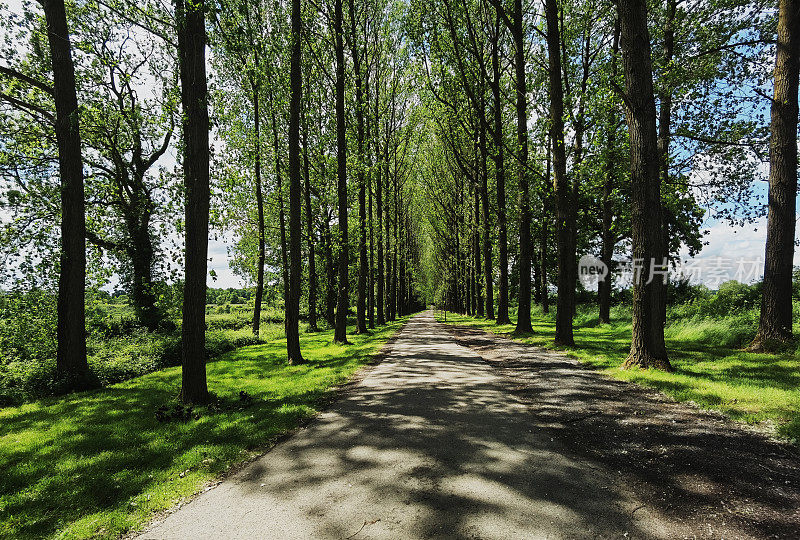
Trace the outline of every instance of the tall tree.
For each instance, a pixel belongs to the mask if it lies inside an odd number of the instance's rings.
[[[607,105],[607,115],[605,121],[605,156],[604,181],[601,202],[601,217],[602,222],[601,239],[601,260],[609,270],[604,280],[598,281],[599,323],[610,323],[610,308],[611,304],[612,280],[611,268],[615,241],[612,225],[614,217],[613,206],[611,198],[616,183],[617,165],[617,118],[614,101],[609,99]],[[616,21],[614,31],[611,52],[609,80],[610,84],[616,84],[619,46],[619,25]]]
[[[511,31],[515,52],[514,56],[515,72],[518,158],[517,162],[519,229],[519,257],[518,264],[519,276],[517,332],[531,332],[531,246],[530,223],[530,204],[528,174],[528,145],[526,63],[525,58],[525,28],[523,16],[522,0],[514,0],[513,24]]]
[[[347,150],[345,104],[345,72],[342,0],[334,0],[334,30],[336,71],[335,80],[335,94],[337,149],[337,181],[339,220],[340,250],[339,255],[339,276],[335,334],[334,338],[336,342],[347,343],[346,330],[349,297],[348,293],[349,285],[348,269],[349,265],[347,177]]]
[[[564,110],[562,76],[561,41],[557,0],[545,0],[547,30],[546,37],[549,62],[550,119],[551,125],[552,159],[557,212],[556,223],[556,231],[558,247],[558,272],[555,343],[568,346],[574,344],[572,321],[574,311],[575,279],[573,274],[575,253],[572,230],[575,226],[575,212],[573,195],[566,169],[567,165],[564,138]]]
[[[302,93],[301,48],[302,17],[300,0],[292,0],[291,17],[290,101],[289,130],[289,195],[290,231],[289,250],[290,259],[289,294],[287,300],[287,313],[286,330],[288,363],[293,364],[303,364],[304,360],[301,354],[299,339],[299,307],[301,292],[301,282],[302,202],[300,140],[300,116]]]
[[[354,1],[349,0],[351,31],[349,36],[355,79],[355,94],[356,102],[355,107],[357,130],[356,137],[358,162],[357,163],[359,220],[358,253],[358,284],[356,309],[357,313],[356,333],[366,333],[366,320],[367,276],[368,269],[366,235],[366,207],[365,176],[364,172],[365,164],[364,139],[365,134],[363,76],[362,71],[362,60],[364,59],[359,41],[357,18]]]
[[[775,350],[793,341],[792,322],[792,270],[795,234],[795,213],[798,165],[797,146],[798,114],[798,79],[800,75],[800,0],[779,0],[776,59],[774,73],[774,93],[771,105],[770,161],[769,182],[769,200],[763,288],[758,332],[750,346],[750,350]]]
[[[209,122],[207,102],[205,5],[202,0],[185,1],[176,0],[176,11],[178,27],[178,53],[180,72],[184,146],[183,164],[185,191],[185,272],[182,331],[182,384],[180,396],[185,403],[200,403],[207,401],[208,395],[206,376],[205,315],[210,193],[209,178]]]
[[[260,98],[261,84],[257,76],[251,76],[250,82],[251,86],[254,123],[254,131],[253,136],[255,141],[253,158],[254,160],[255,192],[257,211],[258,243],[258,254],[256,272],[256,288],[254,296],[254,310],[252,322],[252,331],[255,336],[259,335],[264,286],[264,269],[266,257],[265,217],[264,210],[264,202],[261,173],[261,134],[260,125],[261,121]],[[254,65],[259,66],[259,57],[256,53]]]
[[[88,385],[88,370],[86,352],[85,306],[84,302],[86,266],[85,241],[85,206],[78,105],[75,81],[75,74],[65,8],[64,0],[44,0],[42,3],[45,15],[53,74],[53,95],[56,109],[55,126],[61,182],[61,251],[57,311],[57,371],[69,389],[78,389]]]
[[[313,332],[318,331],[317,322],[317,306],[318,280],[316,270],[316,262],[315,247],[316,241],[314,233],[311,194],[312,188],[310,174],[310,167],[308,151],[308,126],[305,113],[305,107],[303,106],[302,130],[303,158],[304,189],[306,220],[306,227],[308,258],[308,331]]]
[[[494,147],[493,155],[495,170],[495,178],[497,194],[498,246],[499,279],[498,288],[498,304],[496,324],[510,324],[509,312],[508,275],[508,253],[506,195],[506,186],[504,152],[505,143],[503,137],[503,106],[501,86],[500,43],[500,25],[496,22],[491,44],[492,77],[489,81],[492,94],[492,109],[494,124],[492,132]],[[498,2],[495,6],[499,13],[504,13]],[[496,17],[499,23],[500,14]]]
[[[659,178],[659,161],[657,149],[656,112],[653,85],[650,39],[647,24],[647,9],[646,0],[620,0],[617,5],[620,24],[620,42],[625,80],[624,99],[626,107],[626,118],[630,137],[632,241],[634,263],[638,267],[633,279],[632,341],[630,353],[624,364],[625,368],[636,366],[644,368],[653,367],[670,371],[672,367],[664,351],[659,350],[658,341],[653,339],[660,331],[663,337],[663,326],[658,325],[654,310],[653,289],[662,286],[662,275],[652,271],[651,261],[654,257],[653,247],[660,242],[661,228],[656,205],[660,205]]]
[[[374,123],[374,134],[373,138],[375,161],[374,171],[375,179],[377,228],[377,322],[379,326],[386,323],[385,302],[385,277],[384,254],[384,238],[383,223],[384,215],[383,184],[382,175],[384,164],[383,155],[381,149],[381,117],[379,113],[380,109],[380,91],[382,82],[381,51],[376,51],[375,62],[375,102],[373,119]],[[378,32],[378,25],[375,25],[375,31]]]

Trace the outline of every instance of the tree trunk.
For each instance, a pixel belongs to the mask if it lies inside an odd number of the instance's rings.
[[[547,268],[547,254],[548,248],[549,226],[548,216],[550,215],[549,208],[551,176],[552,139],[549,134],[547,137],[546,166],[545,180],[543,184],[542,196],[543,208],[543,218],[541,224],[539,243],[540,261],[541,266],[540,273],[540,279],[542,310],[543,314],[549,314],[549,292]]]
[[[339,286],[334,340],[339,343],[347,343],[346,329],[349,298],[348,294],[349,284],[348,270],[349,266],[347,178],[347,152],[345,102],[345,73],[342,20],[342,0],[335,0],[334,13],[335,50],[336,64],[335,100],[337,132],[337,181],[340,239],[339,272]]]
[[[57,142],[60,179],[61,214],[61,250],[57,308],[57,373],[66,385],[65,390],[76,390],[88,386],[88,368],[86,356],[85,303],[85,279],[86,265],[85,242],[85,207],[78,106],[76,92],[74,68],[63,0],[47,0],[42,3],[46,20],[54,84],[54,98],[56,110],[55,131]]]
[[[598,282],[599,322],[603,324],[610,324],[610,309],[612,286],[612,262],[615,240],[612,230],[613,218],[613,208],[611,197],[616,181],[617,142],[616,137],[616,119],[613,104],[609,108],[606,120],[606,127],[607,133],[606,140],[605,179],[601,203],[602,222],[601,243],[601,260],[606,266],[608,273],[604,279]],[[617,77],[617,60],[619,45],[619,24],[618,21],[615,25],[612,47],[611,81],[615,81]]]
[[[393,177],[393,198],[394,202],[393,209],[393,249],[392,280],[391,303],[391,320],[395,320],[399,313],[398,290],[398,258],[401,247],[399,241],[399,214],[397,174],[396,168]]]
[[[369,248],[368,271],[368,313],[367,317],[368,321],[368,328],[375,329],[375,290],[374,267],[374,236],[373,217],[372,173],[370,172],[367,177],[368,185],[367,189],[368,195]],[[369,135],[366,140],[369,141]]]
[[[381,158],[379,110],[379,97],[380,87],[376,80],[375,115],[375,134],[374,138],[375,146],[376,165],[375,169],[376,177],[376,198],[377,230],[377,325],[382,325],[386,323],[385,310],[384,246],[383,241],[384,234],[383,229],[383,221],[384,205],[383,201],[382,176],[383,161]],[[380,72],[376,66],[376,73]]]
[[[273,145],[275,157],[276,192],[278,199],[280,244],[281,256],[281,265],[284,303],[284,326],[285,332],[288,332],[287,328],[289,321],[289,284],[290,280],[289,271],[289,266],[288,245],[286,231],[285,209],[283,192],[282,171],[283,168],[280,157],[280,144],[278,134],[277,123],[274,106],[271,111],[271,116],[273,136]]]
[[[517,169],[519,196],[519,258],[518,262],[519,274],[518,309],[516,332],[532,332],[531,319],[531,252],[529,188],[527,172],[528,152],[526,68],[525,57],[522,0],[514,0],[514,21],[512,34],[515,50],[516,97],[518,158]]]
[[[334,328],[336,324],[335,309],[337,298],[337,291],[336,268],[334,263],[333,242],[329,220],[326,218],[323,222],[323,251],[325,262],[326,279],[327,283],[325,309],[325,318],[330,328]]]
[[[662,272],[667,271],[668,241],[665,236],[667,231],[663,213],[663,205],[661,197],[661,188],[662,182],[666,185],[669,179],[669,157],[672,103],[672,90],[669,86],[668,77],[665,77],[659,98],[660,103],[657,146],[659,159],[659,172],[657,196],[658,200],[653,202],[653,207],[658,213],[654,216],[658,221],[658,226],[660,230],[659,242],[652,246],[655,258]],[[662,278],[660,287],[653,290],[653,345],[659,356],[666,356],[666,348],[663,329],[666,323],[666,280]],[[666,70],[673,59],[674,53],[674,22],[677,4],[677,0],[667,0],[666,10],[667,14],[664,31],[664,65]]]
[[[207,87],[205,53],[206,37],[203,1],[187,3],[182,0],[177,0],[178,42],[181,88],[181,98],[183,109],[184,155],[183,166],[186,195],[185,218],[185,275],[182,330],[182,384],[180,399],[187,403],[201,403],[208,400],[206,376],[205,317],[210,191],[209,182],[209,122],[207,104]]]
[[[770,158],[768,216],[764,276],[759,328],[749,350],[760,351],[778,350],[793,341],[792,316],[792,272],[795,231],[795,207],[797,188],[797,177],[798,79],[800,71],[800,0],[779,0],[777,52],[774,74],[774,95],[771,108]]]
[[[318,282],[316,270],[315,247],[311,201],[311,192],[310,169],[308,153],[308,142],[307,135],[308,129],[305,116],[305,109],[303,109],[302,135],[303,139],[303,168],[305,188],[304,189],[306,214],[306,230],[308,250],[308,284],[309,288],[308,297],[308,332],[318,332],[317,317],[317,304]]]
[[[492,45],[492,56],[493,78],[490,83],[493,96],[494,140],[495,151],[494,155],[498,206],[498,240],[499,262],[499,289],[498,308],[496,324],[510,324],[508,308],[508,274],[507,231],[504,154],[502,107],[502,98],[500,88],[500,73],[498,36],[494,38]]]
[[[487,158],[487,142],[485,122],[481,122],[479,137],[479,145],[481,156],[481,183],[480,192],[482,212],[482,237],[483,247],[484,285],[485,317],[488,319],[494,319],[493,275],[492,268],[493,263],[492,258],[491,226],[490,219]]]
[[[264,272],[266,253],[265,224],[263,195],[261,173],[260,128],[260,100],[259,96],[260,90],[259,83],[252,83],[254,118],[254,135],[255,141],[254,162],[256,190],[255,194],[258,218],[258,248],[257,275],[252,326],[253,335],[258,336],[260,329],[260,320],[264,286]]]
[[[319,331],[317,317],[318,292],[319,288],[316,267],[316,241],[314,233],[311,200],[311,190],[310,171],[307,142],[307,128],[304,124],[303,135],[303,140],[304,180],[305,186],[304,190],[306,214],[306,229],[308,249],[308,284],[309,288],[308,297],[308,332],[315,332]]]
[[[302,94],[301,47],[302,22],[301,21],[301,0],[292,0],[291,17],[290,99],[289,131],[288,135],[289,153],[289,181],[290,245],[290,282],[287,315],[287,355],[289,364],[301,364],[305,362],[301,354],[299,338],[299,308],[302,284],[301,248],[302,240],[302,191],[300,145],[300,114]]]
[[[659,331],[663,333],[663,327],[656,327],[653,309],[653,289],[662,286],[661,275],[650,275],[650,261],[654,257],[653,246],[659,245],[661,233],[656,209],[652,208],[654,202],[661,199],[658,192],[659,160],[657,149],[656,113],[653,85],[650,40],[647,25],[646,0],[621,0],[617,3],[620,23],[620,41],[625,77],[626,117],[630,136],[632,241],[634,263],[641,263],[641,269],[635,273],[633,280],[632,349],[623,367],[660,368],[671,372],[672,368],[665,354],[661,354],[652,336]]]
[[[481,186],[479,179],[482,171],[478,170],[476,175],[474,189],[474,208],[473,221],[474,225],[473,248],[474,253],[475,289],[476,317],[484,317],[485,313],[484,308],[484,301],[481,295],[481,275],[482,269],[481,265],[480,226],[481,222],[480,213],[480,200]]]
[[[541,226],[539,242],[540,263],[539,280],[539,284],[541,291],[540,295],[542,310],[544,314],[549,314],[549,293],[547,273],[547,255],[548,225],[547,214],[544,215]]]
[[[149,228],[149,211],[145,210],[139,215],[126,218],[131,236],[127,254],[131,261],[132,271],[132,281],[131,286],[134,306],[137,318],[148,330],[153,331],[157,329],[161,320],[161,315],[156,305],[156,299],[153,289],[152,273],[154,258],[153,248]]]
[[[558,249],[558,270],[555,344],[570,346],[574,344],[572,322],[574,311],[575,280],[573,276],[575,252],[572,230],[575,226],[574,207],[572,193],[566,171],[566,156],[564,142],[564,113],[561,58],[560,53],[560,35],[558,17],[558,9],[556,0],[546,0],[545,5],[547,24],[547,43],[549,62],[550,112],[551,120],[551,139],[553,146],[553,168],[557,211],[556,230]]]
[[[366,112],[365,126],[366,162],[367,173],[366,174],[366,189],[368,201],[367,217],[368,225],[368,270],[367,274],[368,278],[367,315],[367,324],[369,329],[375,329],[375,282],[374,259],[374,233],[373,210],[373,190],[372,145],[370,144],[372,140],[372,123],[370,117],[370,87],[369,83],[370,71],[367,68],[364,80],[365,91],[364,108]]]
[[[358,276],[357,304],[356,309],[357,318],[356,334],[366,333],[367,262],[366,233],[366,207],[364,166],[365,162],[364,155],[364,132],[365,128],[364,121],[362,80],[361,65],[361,53],[359,49],[356,28],[356,15],[353,0],[350,0],[351,32],[351,44],[355,81],[355,93],[356,101],[355,108],[357,128],[357,170],[359,217],[358,256],[359,269]]]

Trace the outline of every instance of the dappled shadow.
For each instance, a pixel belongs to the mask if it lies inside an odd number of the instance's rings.
[[[662,394],[626,382],[610,379],[573,359],[465,327],[449,327],[452,335],[460,344],[471,347],[515,385],[515,394],[531,405],[530,427],[543,429],[565,444],[573,460],[589,460],[599,467],[620,471],[620,480],[633,487],[647,508],[684,528],[685,532],[674,536],[784,538],[795,537],[800,529],[800,456],[791,446],[773,441],[749,428],[738,425],[720,415],[698,410],[687,404],[675,402]],[[649,379],[648,384],[678,392],[684,390],[682,383]],[[747,377],[748,370],[760,371],[759,365],[749,365],[726,377]],[[708,404],[721,399],[710,391],[703,398]],[[703,394],[702,390],[692,389],[695,394]]]
[[[343,372],[363,362],[375,349],[374,341],[361,340],[347,349],[348,354],[326,354],[324,346],[330,341],[332,332],[302,338],[305,346],[319,345],[306,366],[285,365],[285,341],[279,340],[240,349],[206,365],[210,389],[222,399],[222,409],[202,412],[201,418],[185,423],[158,423],[154,413],[161,405],[173,403],[180,389],[180,369],[170,369],[153,373],[135,380],[94,391],[40,400],[15,408],[0,409],[0,537],[46,538],[78,521],[106,511],[119,512],[113,518],[116,528],[124,530],[129,523],[148,516],[150,493],[166,498],[158,504],[169,504],[174,491],[191,492],[206,476],[224,471],[230,463],[246,458],[245,451],[264,447],[299,424],[319,402],[330,395],[330,384],[336,382]],[[238,391],[245,390],[256,399],[250,404],[238,403]],[[400,323],[379,330],[387,337]]]
[[[474,538],[544,537],[555,538],[614,537],[669,537],[671,529],[658,515],[640,506],[627,487],[619,482],[614,471],[572,456],[568,448],[533,423],[530,408],[510,391],[514,388],[478,356],[461,346],[427,315],[413,319],[403,331],[390,355],[355,390],[308,426],[227,481],[186,506],[144,534],[144,538],[225,537],[256,538]]]

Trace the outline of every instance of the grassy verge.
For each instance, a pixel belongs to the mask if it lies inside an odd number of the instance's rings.
[[[114,537],[144,524],[153,513],[167,508],[193,493],[236,463],[248,459],[313,414],[332,387],[345,381],[379,349],[400,327],[404,319],[375,330],[372,335],[349,335],[352,345],[343,346],[332,344],[333,330],[301,335],[301,344],[307,365],[290,366],[285,363],[285,338],[272,336],[263,344],[245,347],[225,354],[208,364],[208,385],[223,405],[222,410],[199,409],[200,418],[186,422],[158,423],[154,412],[162,405],[172,403],[180,388],[180,368],[166,369],[96,391],[40,400],[0,411],[0,537],[14,538],[69,537]],[[254,398],[252,403],[238,401],[242,389]]]
[[[797,443],[800,439],[800,360],[795,352],[773,355],[748,353],[729,346],[716,345],[709,336],[714,333],[725,334],[726,320],[706,321],[689,332],[685,322],[678,321],[666,329],[668,353],[676,373],[666,373],[655,370],[621,370],[620,366],[629,352],[631,329],[630,319],[616,318],[608,325],[597,325],[597,318],[577,317],[574,331],[575,347],[566,348],[553,346],[555,323],[551,316],[539,314],[533,317],[533,335],[513,336],[514,325],[497,325],[491,321],[447,313],[447,323],[475,327],[507,336],[532,345],[561,351],[588,364],[613,377],[656,388],[680,401],[693,401],[702,408],[718,410],[734,419],[752,424],[763,423],[774,429],[777,435]],[[437,320],[443,320],[442,312],[437,312]]]

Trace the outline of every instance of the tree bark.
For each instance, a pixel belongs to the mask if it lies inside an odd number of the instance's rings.
[[[659,245],[661,232],[656,209],[652,208],[654,202],[661,199],[658,191],[659,177],[659,159],[657,150],[656,113],[653,85],[650,40],[647,25],[647,13],[646,0],[620,0],[617,5],[620,23],[620,41],[625,79],[626,118],[630,136],[632,239],[634,266],[640,269],[635,272],[633,283],[632,343],[630,353],[622,367],[660,368],[671,372],[672,368],[666,355],[660,351],[652,336],[659,331],[663,333],[663,327],[657,327],[653,309],[653,289],[662,286],[661,275],[651,275],[651,261],[654,257],[653,246]]]
[[[800,0],[779,0],[777,52],[774,74],[774,93],[771,110],[770,160],[767,235],[761,309],[758,333],[749,348],[754,351],[768,351],[779,350],[794,340],[792,325],[792,272],[795,231],[795,207],[797,188],[797,176],[798,80],[800,72]]]
[[[355,79],[355,95],[356,101],[355,108],[357,129],[356,136],[358,164],[357,169],[359,217],[358,256],[359,267],[356,312],[357,318],[356,333],[361,334],[367,332],[366,319],[367,270],[366,223],[366,207],[364,167],[365,163],[364,148],[364,134],[365,126],[364,119],[361,62],[361,52],[359,48],[356,29],[356,14],[353,0],[350,0],[351,34],[351,50],[353,62]]]
[[[615,240],[612,230],[613,218],[613,207],[611,199],[616,180],[617,143],[616,136],[616,117],[613,105],[609,105],[606,120],[605,177],[601,202],[602,223],[601,242],[601,260],[606,266],[608,273],[604,279],[598,282],[599,322],[603,324],[610,324],[610,309],[612,286],[612,262]],[[619,23],[616,21],[612,46],[612,59],[610,81],[616,81],[617,75],[617,60],[619,45]]]
[[[336,68],[335,97],[337,144],[337,181],[340,239],[339,270],[339,284],[335,332],[334,340],[339,343],[348,343],[346,335],[347,314],[349,301],[349,279],[348,275],[349,261],[348,226],[347,167],[347,151],[345,105],[345,73],[342,18],[342,0],[335,0],[334,11],[334,23]]]
[[[285,332],[288,332],[287,328],[290,316],[289,313],[289,284],[290,280],[289,271],[289,249],[287,240],[286,229],[285,210],[283,190],[282,171],[283,167],[280,156],[280,143],[278,133],[276,114],[274,106],[271,111],[271,119],[273,135],[273,144],[275,159],[276,192],[278,199],[279,227],[280,240],[281,264],[284,305],[284,326]]]
[[[561,41],[558,16],[558,8],[556,0],[546,0],[545,4],[547,24],[547,44],[549,60],[549,75],[551,134],[553,153],[554,184],[557,210],[556,233],[558,248],[558,270],[555,343],[569,346],[574,345],[572,322],[574,311],[575,280],[573,274],[575,251],[572,231],[575,225],[574,206],[573,195],[566,172],[566,157],[564,140],[562,66],[560,52]]]
[[[327,285],[325,307],[325,318],[330,328],[335,328],[336,323],[335,310],[337,299],[337,290],[336,267],[334,262],[333,241],[328,217],[322,223],[323,253],[325,261],[325,268]]]
[[[137,318],[143,325],[151,331],[156,330],[161,320],[161,314],[156,304],[156,299],[153,289],[153,283],[152,274],[154,258],[154,252],[149,230],[150,210],[145,210],[139,215],[129,217],[128,229],[131,236],[127,254],[131,261],[132,271],[132,281],[131,286],[134,306]]]
[[[303,109],[302,133],[303,153],[304,194],[305,198],[306,218],[306,229],[308,252],[308,282],[309,286],[308,297],[308,332],[318,332],[317,315],[318,280],[316,270],[316,255],[311,202],[311,190],[310,169],[308,153],[308,142],[307,135],[308,129],[305,114],[305,109]]]
[[[370,163],[370,171],[367,176],[368,210],[369,247],[368,270],[368,301],[367,312],[368,328],[375,329],[375,287],[374,264],[374,237],[373,214],[372,172]],[[370,139],[368,128],[367,139],[368,148]]]
[[[660,103],[657,146],[659,159],[659,168],[658,189],[656,193],[658,200],[653,202],[653,207],[660,231],[658,243],[652,246],[656,262],[663,273],[667,271],[668,242],[665,236],[667,231],[663,213],[663,205],[661,197],[661,187],[662,183],[666,185],[669,180],[669,157],[672,104],[672,91],[666,79],[661,87],[659,99]],[[666,280],[662,278],[661,287],[653,289],[653,345],[660,355],[666,356],[666,347],[663,329],[666,323]],[[666,0],[666,17],[664,32],[664,67],[667,71],[674,55],[674,22],[678,0]]]
[[[86,356],[85,303],[85,278],[86,268],[85,239],[85,206],[78,105],[73,62],[65,9],[63,0],[46,0],[42,3],[46,20],[54,82],[53,91],[56,110],[55,133],[57,142],[60,179],[61,217],[61,249],[57,309],[57,372],[67,391],[80,389],[88,386],[88,368]]]
[[[399,240],[399,214],[397,173],[395,167],[393,178],[393,251],[391,299],[391,320],[395,320],[400,313],[400,308],[398,300],[399,292],[398,287],[399,283],[398,262],[399,253],[401,248]]]
[[[210,192],[209,181],[209,121],[207,105],[207,86],[205,52],[206,39],[204,11],[205,6],[203,1],[185,3],[184,0],[177,0],[178,41],[183,118],[184,146],[184,180],[186,192],[185,221],[185,275],[182,330],[182,385],[180,397],[184,403],[201,403],[208,400],[206,376],[205,315]]]
[[[287,350],[288,362],[295,365],[304,363],[300,348],[299,335],[299,307],[301,294],[302,276],[301,262],[302,256],[301,246],[302,242],[302,193],[300,145],[300,114],[302,94],[301,47],[301,36],[302,28],[300,0],[292,0],[291,17],[290,99],[289,131],[288,135],[289,153],[289,206],[290,220],[290,282],[287,315]]]
[[[503,128],[502,113],[502,98],[500,88],[499,40],[499,36],[495,35],[492,45],[492,60],[493,78],[490,83],[493,96],[494,140],[495,151],[494,155],[498,208],[498,241],[499,263],[499,288],[498,307],[496,323],[499,325],[504,324],[510,324],[508,300],[508,253],[505,180]]]
[[[482,120],[479,135],[479,145],[481,157],[481,183],[480,192],[482,212],[482,239],[483,245],[484,283],[485,290],[484,294],[485,308],[485,317],[490,320],[495,318],[494,309],[494,300],[493,285],[491,228],[490,217],[488,185],[487,150],[486,124]],[[485,105],[482,98],[482,104],[485,112]],[[484,114],[483,110],[480,114]]]
[[[263,298],[264,282],[264,272],[266,252],[264,206],[261,171],[260,126],[260,84],[252,82],[254,121],[254,136],[255,140],[254,157],[254,167],[256,188],[255,193],[257,208],[258,230],[258,249],[257,274],[252,325],[252,331],[255,336],[259,336],[261,310]],[[258,60],[256,55],[256,65],[258,65]]]
[[[517,169],[519,196],[519,258],[518,262],[519,274],[518,309],[516,332],[532,332],[531,319],[531,249],[529,188],[527,172],[528,152],[526,68],[524,42],[524,26],[522,6],[522,0],[514,0],[514,13],[512,35],[515,49],[516,97],[518,158]]]
[[[479,169],[476,173],[474,189],[474,207],[473,222],[474,226],[473,241],[474,262],[475,282],[475,293],[476,317],[484,317],[485,313],[483,299],[481,295],[481,274],[482,270],[481,265],[480,234],[480,226],[481,222],[480,213],[480,197],[481,187],[480,180],[481,172]]]
[[[384,245],[383,218],[384,208],[382,182],[382,177],[383,161],[381,157],[379,109],[380,86],[376,80],[375,115],[375,134],[374,138],[375,146],[376,165],[375,169],[376,177],[376,192],[377,236],[377,320],[378,325],[382,325],[386,323],[385,310],[385,301]],[[376,74],[380,73],[379,67],[376,66]]]
[[[543,314],[549,314],[549,292],[547,272],[547,259],[549,228],[549,223],[548,216],[550,215],[549,208],[551,172],[552,139],[548,134],[547,139],[546,162],[546,171],[542,194],[543,208],[543,218],[541,224],[539,243],[540,261],[541,266],[540,271],[541,302]]]

